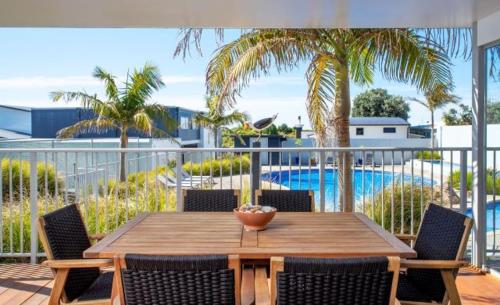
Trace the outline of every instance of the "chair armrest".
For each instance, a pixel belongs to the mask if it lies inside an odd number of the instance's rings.
[[[401,268],[414,269],[456,269],[467,266],[468,262],[464,261],[446,260],[413,260],[401,259]]]
[[[395,234],[395,237],[402,241],[412,241],[416,240],[416,235],[404,234]]]
[[[73,260],[48,260],[43,262],[42,265],[52,268],[57,269],[65,269],[84,268],[88,268],[113,267],[113,259],[75,259]]]
[[[105,236],[106,238],[106,234],[102,233],[97,233],[99,234],[93,234],[89,235],[89,239],[91,240],[98,241],[102,240]]]

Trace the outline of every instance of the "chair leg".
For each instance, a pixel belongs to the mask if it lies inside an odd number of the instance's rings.
[[[444,284],[446,288],[448,297],[450,301],[450,305],[460,305],[462,304],[460,298],[460,297],[455,281],[455,277],[453,273],[453,270],[441,270],[441,275],[443,279]]]
[[[53,288],[52,288],[49,300],[49,305],[59,305],[64,288],[69,272],[70,269],[58,269],[55,274],[54,283]]]

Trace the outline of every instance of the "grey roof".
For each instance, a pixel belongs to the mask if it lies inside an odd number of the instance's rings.
[[[400,126],[404,125],[405,126],[409,126],[410,124],[405,120],[401,118],[397,117],[351,117],[350,120],[350,125],[353,126],[381,126],[396,125]]]

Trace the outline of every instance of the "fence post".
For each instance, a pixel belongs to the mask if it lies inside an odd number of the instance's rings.
[[[182,152],[178,151],[176,153],[176,208],[177,212],[182,212],[184,211],[182,194]]]
[[[460,153],[460,212],[465,213],[465,212],[467,208],[467,172],[468,168],[467,163],[467,151],[461,150]]]
[[[320,152],[319,163],[319,181],[320,191],[320,210],[321,212],[325,212],[325,160],[326,162],[325,155],[325,151],[321,150]]]
[[[251,203],[254,204],[256,203],[255,192],[259,187],[261,175],[260,158],[260,152],[252,152],[251,155],[251,159],[250,182],[250,193]],[[259,148],[261,147],[260,142],[253,142],[253,147],[255,148]],[[269,173],[270,177],[270,181],[272,180],[271,177],[271,173]]]
[[[38,234],[37,230],[38,210],[38,184],[37,161],[37,152],[31,152],[30,155],[30,215],[31,219],[30,224],[31,224],[30,239],[30,264],[37,264],[38,244]]]

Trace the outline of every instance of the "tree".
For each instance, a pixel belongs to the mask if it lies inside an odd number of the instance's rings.
[[[408,103],[400,96],[395,96],[388,94],[387,90],[383,89],[372,89],[362,93],[355,97],[353,104],[353,108],[352,115],[362,117],[399,117],[407,120],[409,116],[409,111],[410,109]]]
[[[425,91],[425,102],[417,98],[411,98],[409,99],[420,104],[425,107],[430,111],[431,115],[431,146],[433,149],[435,145],[434,141],[435,137],[435,111],[439,109],[444,107],[449,104],[455,104],[460,101],[460,97],[456,96],[451,93],[453,87],[451,83],[445,84],[444,83],[438,85],[432,89]]]
[[[472,123],[472,111],[471,107],[463,104],[458,105],[459,109],[453,108],[449,110],[449,111],[443,114],[443,120],[445,124],[449,126],[464,125],[471,125]]]
[[[69,138],[82,133],[104,133],[110,130],[118,130],[120,134],[120,148],[128,148],[128,131],[134,129],[150,136],[163,136],[170,137],[167,132],[155,126],[154,119],[159,119],[167,130],[173,127],[176,123],[170,116],[165,106],[155,103],[147,103],[153,93],[164,86],[158,68],[150,64],[145,64],[140,70],[135,69],[132,73],[128,74],[123,87],[119,89],[116,83],[116,77],[107,72],[102,67],[96,67],[93,73],[94,77],[104,82],[106,95],[106,99],[97,98],[97,94],[91,95],[84,92],[73,92],[57,91],[51,93],[51,98],[56,102],[63,100],[67,102],[78,101],[84,108],[93,110],[95,118],[84,120],[58,131],[58,138]],[[120,153],[120,181],[126,181],[126,153]]]
[[[428,90],[435,87],[439,84],[451,82],[451,76],[449,54],[460,54],[460,42],[470,36],[470,31],[449,30],[377,29],[255,29],[244,32],[239,38],[220,47],[213,56],[208,66],[206,76],[208,91],[220,96],[219,110],[236,104],[236,98],[252,79],[269,74],[273,66],[281,73],[298,67],[305,61],[309,63],[306,73],[308,88],[306,105],[311,125],[315,131],[320,145],[324,145],[327,134],[333,130],[336,145],[342,147],[350,147],[349,120],[351,111],[350,90],[350,81],[362,85],[372,84],[375,69],[379,70],[387,79],[409,83],[421,90]],[[344,211],[352,211],[352,173],[349,166],[339,168],[339,195],[345,199]],[[193,40],[198,50],[202,29],[185,29],[175,54],[189,54],[189,46]],[[352,164],[352,158],[350,154],[338,154],[338,164]],[[218,36],[222,36],[219,29]]]
[[[218,141],[218,131],[228,126],[238,122],[242,123],[248,119],[248,115],[246,113],[237,111],[233,111],[227,114],[222,113],[216,110],[219,102],[217,96],[212,96],[210,97],[206,97],[206,107],[209,111],[206,113],[198,113],[194,118],[194,122],[199,125],[204,127],[210,130],[214,137],[214,146],[217,147],[219,146]]]
[[[500,103],[499,101],[495,102],[491,101],[488,101],[486,109],[486,116],[487,124],[499,124],[500,122]]]

